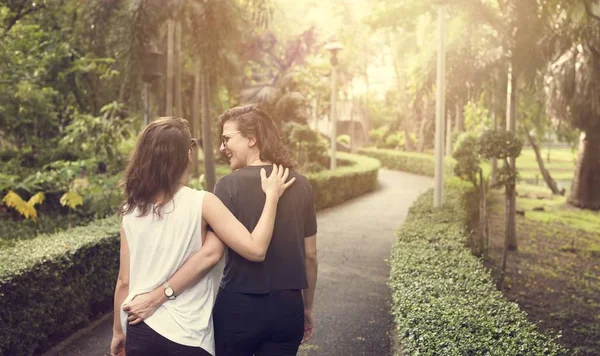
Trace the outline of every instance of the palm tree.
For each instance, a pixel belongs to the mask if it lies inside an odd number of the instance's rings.
[[[268,107],[275,118],[288,122],[307,123],[307,98],[297,89],[298,83],[296,76],[309,74],[300,67],[305,64],[307,57],[315,52],[318,47],[316,41],[316,36],[314,28],[310,28],[282,45],[278,45],[278,40],[274,34],[270,32],[252,39],[246,47],[245,56],[255,67],[255,72],[246,87],[240,91],[240,101],[244,103],[261,103]]]
[[[266,26],[270,17],[271,9],[269,0],[189,0],[168,2],[168,7],[160,0],[132,0],[127,3],[130,8],[124,52],[126,60],[126,77],[120,90],[122,101],[139,90],[137,77],[128,73],[135,74],[150,43],[155,42],[162,43],[166,29],[167,20],[175,18],[181,27],[182,53],[177,55],[177,66],[180,73],[186,68],[192,70],[197,78],[194,85],[199,84],[194,93],[200,97],[203,143],[206,184],[206,190],[212,190],[215,183],[214,148],[212,142],[211,98],[214,94],[220,79],[237,76],[240,70],[235,53],[245,30],[258,26]],[[193,121],[192,126],[198,134],[200,123]],[[181,92],[183,88],[179,87],[174,90]],[[159,92],[165,91],[163,87]]]
[[[585,209],[600,210],[600,100],[600,25],[598,17],[592,10],[587,1],[579,0],[565,4],[559,9],[566,15],[576,6],[585,5],[586,15],[577,20],[555,20],[554,25],[555,30],[548,38],[547,55],[552,59],[547,76],[547,96],[550,111],[556,118],[567,122],[581,131],[579,151],[573,182],[568,201],[572,205]]]

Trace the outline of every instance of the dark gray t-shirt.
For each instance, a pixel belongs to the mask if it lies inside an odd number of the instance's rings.
[[[231,249],[227,248],[227,258],[221,287],[231,292],[255,294],[261,294],[279,290],[308,288],[305,267],[305,251],[304,238],[316,235],[317,226],[314,199],[311,185],[306,177],[294,171],[290,171],[289,179],[295,177],[296,181],[287,189],[278,202],[277,212],[272,239],[264,262],[254,262],[247,260]],[[272,165],[266,166],[248,166],[221,178],[215,186],[215,194],[233,214],[249,231],[253,231],[259,220],[265,203],[265,195],[261,188],[260,169],[265,168],[268,176],[272,170]]]

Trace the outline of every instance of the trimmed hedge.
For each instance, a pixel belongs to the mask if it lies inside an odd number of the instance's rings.
[[[388,149],[367,148],[359,150],[359,153],[366,156],[374,158],[380,161],[383,167],[421,175],[433,177],[435,172],[435,160],[433,155],[429,154],[403,151]],[[453,176],[453,168],[455,163],[454,159],[450,157],[446,157],[444,161],[445,165],[444,172],[445,176]]]
[[[555,342],[555,338],[541,333],[534,324],[528,321],[525,313],[520,310],[517,304],[506,300],[496,288],[490,273],[482,264],[465,246],[468,234],[468,223],[473,211],[478,205],[469,185],[452,178],[447,184],[445,203],[443,209],[434,209],[432,205],[433,195],[431,190],[422,195],[410,209],[407,220],[397,234],[398,238],[392,250],[390,284],[393,296],[392,312],[396,323],[397,339],[402,348],[401,352],[406,355],[565,355],[567,351]]]
[[[72,333],[112,308],[115,283],[118,273],[119,239],[119,221],[117,217],[92,222],[88,225],[50,235],[43,234],[29,240],[21,240],[0,249],[0,354],[13,355],[32,354],[48,348],[51,344]],[[352,163],[352,166],[341,167],[334,172],[326,171],[315,174],[308,174],[315,196],[315,203],[318,209],[335,205],[375,189],[377,182],[377,175],[380,164],[377,160],[350,154],[338,153],[340,159]]]
[[[349,162],[350,166],[339,167],[334,171],[328,170],[317,173],[306,174],[313,188],[313,193],[315,197],[315,205],[318,210],[334,206],[372,191],[376,188],[377,184],[378,172],[381,165],[376,159],[342,152],[337,152],[337,159]]]
[[[110,309],[118,270],[119,242],[119,222],[116,217],[96,221],[88,225],[50,235],[41,235],[33,239],[17,241],[14,245],[0,249],[0,354],[21,355],[32,354],[36,351],[48,347],[51,342],[69,335],[74,331]]]

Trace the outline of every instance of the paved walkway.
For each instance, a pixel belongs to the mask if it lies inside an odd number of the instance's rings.
[[[387,261],[396,231],[406,216],[409,207],[419,194],[432,186],[432,179],[395,171],[381,170],[379,174],[379,189],[374,192],[339,206],[318,213],[318,230],[319,274],[314,314],[316,320],[317,332],[309,344],[302,346],[299,355],[348,356],[360,355],[379,356],[391,356],[390,332],[393,320],[389,314],[390,292],[387,283],[389,268]],[[61,355],[101,356],[106,354],[111,339],[112,319],[109,318],[89,333],[61,351]]]

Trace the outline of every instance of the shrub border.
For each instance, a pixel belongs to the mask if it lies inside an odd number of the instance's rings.
[[[374,158],[380,161],[382,166],[390,169],[399,170],[410,173],[433,177],[434,175],[435,163],[435,159],[433,155],[425,153],[409,152],[389,149],[367,148],[359,149],[359,154]],[[455,163],[454,159],[451,157],[445,157],[444,162],[444,172],[445,176],[453,176],[453,170]]]
[[[317,173],[311,173],[306,175],[312,185],[315,198],[315,203],[317,210],[328,208],[342,203],[372,191],[377,187],[378,172],[381,165],[377,159],[341,152],[337,152],[337,159],[352,164],[350,165],[337,168],[335,171],[327,170]]]
[[[392,293],[392,313],[395,325],[392,344],[400,345],[401,350],[395,350],[396,354],[441,355],[567,355],[567,351],[555,341],[559,336],[542,334],[535,324],[527,320],[526,313],[520,310],[518,304],[508,301],[496,288],[491,274],[466,246],[469,233],[469,221],[478,208],[477,198],[470,185],[453,177],[453,160],[447,159],[444,173],[449,177],[445,184],[445,203],[442,209],[433,209],[433,190],[429,190],[420,196],[410,209],[407,219],[399,231],[392,250],[390,262],[391,267],[389,283]],[[363,149],[360,153],[379,159],[385,167],[417,174],[433,176],[434,159],[431,155],[379,149]]]

